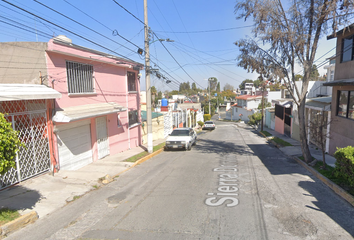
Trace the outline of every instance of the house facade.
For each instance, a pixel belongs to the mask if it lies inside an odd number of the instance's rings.
[[[11,98],[2,91],[0,104],[1,112],[9,113],[8,121],[12,122],[15,130],[22,129],[24,135],[31,135],[32,142],[38,142],[41,138],[43,143],[34,145],[33,151],[29,153],[21,150],[19,156],[23,153],[24,158],[31,159],[45,158],[44,168],[40,170],[32,170],[38,163],[28,163],[25,168],[28,173],[22,174],[19,180],[13,181],[6,175],[1,177],[2,186],[9,185],[25,179],[29,174],[34,175],[45,171],[74,170],[107,156],[141,145],[140,88],[139,71],[143,68],[142,64],[129,60],[73,44],[71,40],[63,36],[58,36],[47,43],[39,42],[28,42],[0,43],[3,59],[0,70],[0,85],[6,84],[7,89],[13,90]],[[8,175],[17,175],[11,171]]]
[[[329,154],[334,154],[337,147],[354,146],[354,70],[354,57],[353,53],[354,39],[354,25],[351,25],[333,35],[327,37],[327,39],[337,38],[336,48],[338,53],[335,60],[334,81],[325,83],[324,85],[333,87],[332,93],[331,112],[331,124],[330,135]]]
[[[52,84],[53,88],[61,93],[62,97],[55,102],[53,121],[54,127],[54,151],[56,155],[56,166],[63,170],[74,170],[112,154],[118,153],[141,145],[140,110],[140,85],[138,74],[143,65],[141,64],[73,44],[65,37],[57,37],[49,41],[46,53],[49,80]]]

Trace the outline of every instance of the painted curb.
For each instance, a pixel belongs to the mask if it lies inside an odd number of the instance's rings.
[[[293,156],[292,158],[309,171],[316,177],[320,180],[330,188],[338,195],[344,199],[353,206],[354,206],[354,197],[339,186],[318,172],[310,166],[308,165],[297,157]]]
[[[14,232],[19,229],[22,228],[27,225],[33,223],[38,219],[38,215],[37,212],[33,211],[32,212],[25,214],[14,220],[1,226],[0,227],[0,240],[1,238],[1,237],[5,237],[9,234]]]
[[[121,174],[129,170],[137,165],[138,165],[155,156],[159,154],[163,151],[164,151],[164,148],[162,148],[158,150],[138,160],[131,166],[128,168],[120,172],[114,176],[112,177],[114,178],[118,177]]]

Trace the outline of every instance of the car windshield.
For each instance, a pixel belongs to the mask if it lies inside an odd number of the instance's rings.
[[[171,136],[189,136],[189,130],[174,130],[171,134]]]
[[[205,124],[215,124],[211,121],[206,121]]]

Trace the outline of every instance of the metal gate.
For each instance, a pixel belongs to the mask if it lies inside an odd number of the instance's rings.
[[[19,132],[19,138],[25,145],[25,147],[21,147],[16,158],[16,169],[12,168],[6,173],[0,177],[0,189],[2,189],[42,173],[50,170],[50,157],[47,127],[46,108],[46,104],[45,100],[29,100],[27,101],[10,101],[0,102],[0,112],[7,114],[6,119],[12,123],[13,129]]]

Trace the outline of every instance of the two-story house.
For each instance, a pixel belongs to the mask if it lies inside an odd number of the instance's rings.
[[[140,110],[140,83],[138,73],[144,66],[134,61],[73,44],[71,40],[62,35],[51,39],[48,43],[38,42],[27,42],[5,43],[0,44],[1,48],[6,54],[6,61],[1,62],[1,83],[17,83],[29,93],[33,90],[33,95],[40,90],[48,94],[44,96],[39,94],[21,105],[17,100],[15,107],[3,108],[11,103],[1,103],[1,110],[14,115],[20,115],[16,112],[23,106],[21,111],[25,113],[31,112],[31,116],[23,119],[22,123],[14,124],[15,128],[22,126],[26,129],[34,129],[29,126],[33,119],[45,119],[45,124],[37,134],[39,138],[48,139],[35,150],[30,153],[32,157],[27,154],[27,159],[36,159],[43,154],[47,160],[45,164],[47,171],[74,170],[111,154],[115,154],[134,147],[141,145]],[[37,118],[37,112],[44,108],[45,115]],[[34,165],[38,163],[28,163]]]
[[[331,115],[329,121],[331,122],[330,135],[331,140],[329,146],[329,154],[333,154],[336,150],[337,147],[354,146],[354,70],[354,24],[339,31],[335,34],[328,36],[327,39],[337,38],[336,49],[337,55],[335,61],[334,81],[325,83],[324,86],[332,86],[333,88],[332,92]]]

